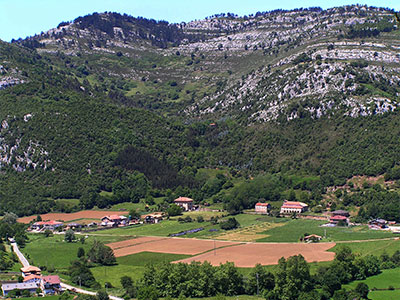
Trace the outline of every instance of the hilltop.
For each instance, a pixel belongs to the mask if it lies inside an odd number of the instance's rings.
[[[215,182],[216,190],[199,175],[199,170],[205,168],[221,168],[243,180],[256,174],[311,175],[318,179],[318,188],[344,183],[354,175],[379,175],[392,170],[399,162],[399,136],[400,54],[399,31],[390,9],[361,6],[347,6],[325,10],[315,8],[286,11],[259,12],[249,16],[222,14],[189,23],[174,24],[108,12],[79,17],[46,32],[10,43],[0,42],[0,152],[1,172],[0,212],[13,210],[20,215],[66,209],[57,199],[80,199],[81,207],[106,206],[118,202],[171,193],[194,193],[198,200],[208,199],[219,191],[224,183]],[[122,191],[112,199],[99,198],[99,191]]]

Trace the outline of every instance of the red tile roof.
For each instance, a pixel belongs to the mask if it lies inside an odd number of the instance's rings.
[[[54,220],[52,220],[50,221],[43,221],[35,222],[34,225],[59,225],[64,223],[56,221]]]
[[[28,272],[41,272],[41,269],[37,267],[33,266],[29,266],[21,268],[21,271],[25,273]]]
[[[27,276],[23,279],[24,282],[29,281],[33,279],[39,279],[42,277],[39,275],[32,274]]]
[[[109,216],[104,216],[101,220],[105,219],[106,218],[110,220],[119,220],[122,218],[118,215],[111,215]]]
[[[282,206],[284,208],[296,208],[301,209],[305,207],[307,207],[307,205],[301,202],[287,201],[285,201]]]
[[[51,275],[47,276],[43,276],[42,279],[45,282],[43,283],[48,283],[53,285],[54,284],[59,284],[61,283],[60,279],[58,275]]]
[[[180,197],[176,199],[175,198],[174,202],[193,202],[193,199],[186,197]]]
[[[331,217],[330,216],[330,220],[335,220],[333,221],[340,220],[347,220],[347,217],[340,215],[336,215]]]
[[[271,204],[267,203],[262,203],[258,202],[260,203],[256,203],[256,206],[268,206]]]

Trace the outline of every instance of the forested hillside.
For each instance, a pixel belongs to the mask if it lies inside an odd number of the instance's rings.
[[[316,8],[300,10],[265,12],[243,17],[223,14],[185,24],[173,24],[113,13],[95,14],[78,18],[71,22],[65,22],[45,33],[10,43],[0,42],[0,213],[9,212],[26,215],[66,209],[57,199],[80,199],[80,208],[105,207],[115,203],[153,197],[189,194],[198,201],[210,199],[225,201],[233,213],[253,204],[258,196],[278,200],[285,198],[285,191],[296,186],[288,179],[295,175],[315,177],[315,185],[304,189],[314,194],[311,200],[317,202],[325,187],[344,184],[353,175],[378,175],[393,172],[399,163],[399,132],[400,54],[399,33],[390,10],[361,6],[349,6],[324,10]],[[260,175],[271,184],[265,191],[255,193],[250,202],[232,203],[232,198],[220,196],[220,191],[231,188],[233,179],[244,181]],[[225,175],[211,182],[199,175],[199,169],[224,169]],[[100,196],[101,191],[113,192],[113,197]]]

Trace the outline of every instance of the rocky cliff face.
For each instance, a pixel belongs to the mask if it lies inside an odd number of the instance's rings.
[[[164,109],[173,103],[177,112],[188,118],[216,118],[226,116],[246,117],[249,123],[278,120],[280,116],[287,120],[307,116],[318,118],[324,115],[338,113],[355,117],[392,111],[397,108],[400,90],[400,50],[399,33],[391,11],[387,9],[355,5],[324,10],[315,8],[287,11],[259,12],[253,15],[242,17],[231,14],[222,14],[202,20],[178,24],[171,24],[110,13],[92,15],[78,18],[73,23],[62,23],[57,28],[19,43],[36,48],[39,53],[63,53],[71,57],[113,56],[113,60],[104,68],[101,58],[91,65],[104,75],[121,80],[127,85],[140,83],[144,88],[120,91],[134,101],[153,101],[150,107]],[[175,81],[179,89],[163,94],[157,84]],[[123,56],[126,60],[125,68],[118,58]],[[150,57],[146,64],[139,65],[145,57]]]

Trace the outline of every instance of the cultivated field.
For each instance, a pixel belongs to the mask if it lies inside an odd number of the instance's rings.
[[[195,239],[173,238],[149,237],[140,237],[135,239],[108,244],[114,251],[115,257],[120,257],[142,252],[151,252],[192,255],[196,256],[180,260],[181,262],[202,261],[208,261],[214,265],[218,265],[228,261],[233,262],[239,267],[252,267],[258,263],[265,265],[277,264],[278,261],[282,256],[287,257],[299,254],[302,254],[308,262],[321,261],[331,261],[334,257],[334,253],[326,251],[336,245],[333,243],[304,244],[274,243],[244,243]]]
[[[193,257],[181,260],[179,262],[189,263],[193,261],[198,261],[202,262],[207,261],[214,265],[218,265],[227,261],[234,262],[237,267],[253,267],[258,263],[265,265],[277,264],[279,259],[282,257],[286,258],[295,255],[301,254],[309,262],[332,261],[335,254],[334,252],[326,252],[336,244],[334,243],[301,244],[278,243],[272,244],[274,243],[254,243],[249,244],[243,244],[226,247],[212,251]]]
[[[228,231],[227,232],[223,232],[215,237],[215,239],[222,240],[238,241],[247,242],[254,242],[260,239],[269,237],[269,234],[261,234],[271,229],[285,225],[285,223],[275,223],[266,222],[254,225],[246,227]]]
[[[150,237],[140,237],[126,241],[108,244],[107,246],[111,247],[114,251],[115,256],[118,257],[144,252],[168,253],[175,254],[195,255],[217,248],[238,245],[238,243],[221,241],[205,240],[196,239],[174,238]]]
[[[49,213],[40,215],[43,220],[58,220],[67,222],[69,221],[81,219],[100,219],[105,216],[114,214],[119,215],[125,215],[129,212],[125,211],[101,211],[86,210],[73,213]],[[28,223],[37,218],[36,214],[33,216],[18,218],[18,222],[23,223]]]

